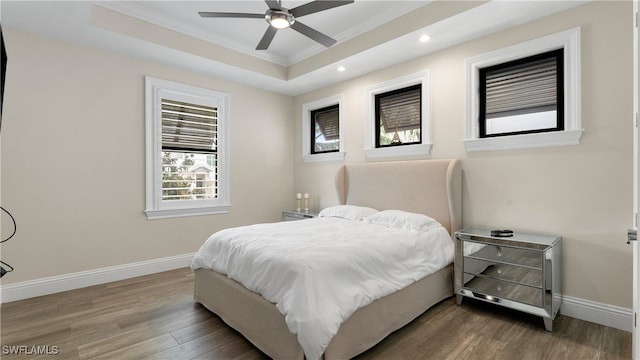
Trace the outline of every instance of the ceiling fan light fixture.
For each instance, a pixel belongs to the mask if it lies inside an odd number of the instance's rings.
[[[268,23],[275,28],[280,29],[284,29],[290,27],[295,21],[295,17],[286,11],[270,10],[266,12],[265,18]]]
[[[316,42],[328,48],[338,41],[329,36],[300,22],[296,22],[296,18],[353,3],[356,0],[343,0],[339,1],[335,0],[314,0],[290,9],[282,7],[281,0],[264,0],[269,9],[264,14],[252,13],[220,12],[197,12],[202,18],[244,18],[257,19],[264,18],[269,25],[255,49],[258,50],[267,50],[278,30],[285,29],[290,27],[297,32]]]

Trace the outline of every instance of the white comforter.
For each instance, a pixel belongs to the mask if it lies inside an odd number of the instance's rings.
[[[394,292],[444,267],[453,261],[454,247],[448,232],[437,223],[425,231],[417,232],[337,218],[322,217],[310,220],[253,225],[223,230],[212,235],[203,245],[193,259],[192,269],[205,268],[225,274],[276,305],[277,309],[282,313],[291,332],[295,334],[307,358],[311,360],[319,359],[343,321],[358,309],[384,296]]]

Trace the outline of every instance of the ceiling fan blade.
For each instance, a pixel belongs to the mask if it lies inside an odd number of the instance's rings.
[[[291,28],[308,37],[320,43],[326,47],[329,47],[336,43],[336,40],[308,26],[303,24],[296,20],[291,26]]]
[[[269,46],[273,39],[278,29],[271,26],[269,26],[263,36],[256,48],[256,50],[266,50]]]
[[[263,14],[241,13],[214,12],[198,12],[201,17],[206,18],[263,18],[266,16]]]
[[[289,11],[294,17],[298,17],[337,7],[353,3],[355,0],[347,1],[321,0],[317,0],[299,6],[289,10]]]
[[[276,10],[282,10],[281,1],[279,0],[265,0],[266,3],[269,8],[269,9]]]

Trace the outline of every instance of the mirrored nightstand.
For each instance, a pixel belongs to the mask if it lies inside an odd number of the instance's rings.
[[[317,217],[319,211],[313,210],[309,210],[308,212],[304,212],[303,210],[299,212],[294,210],[290,211],[282,211],[282,221],[290,221],[308,219]]]
[[[456,249],[454,269],[455,279],[455,292],[458,304],[461,304],[463,297],[473,298],[541,316],[548,331],[552,331],[552,323],[562,303],[561,280],[562,237],[514,232],[512,237],[497,237],[492,235],[489,229],[467,228],[456,232]]]

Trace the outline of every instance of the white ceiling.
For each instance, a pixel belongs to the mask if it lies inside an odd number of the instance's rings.
[[[264,13],[268,7],[264,1],[165,1],[13,1],[1,0],[0,15],[2,26],[40,34],[61,40],[104,49],[187,69],[289,95],[297,95],[405,61],[466,41],[546,16],[585,3],[581,0],[559,1],[496,0],[487,2],[437,1],[407,1],[357,0],[352,3],[296,19],[339,41],[329,49],[290,29],[279,30],[267,51],[254,50],[268,25],[263,19],[200,18],[197,11]],[[180,39],[179,45],[140,30],[158,26],[168,29]],[[290,9],[310,1],[283,0],[282,5]],[[198,46],[188,48],[185,39],[198,39]],[[421,44],[417,39],[424,34],[431,36],[431,40]],[[335,71],[339,65],[347,67],[345,72]],[[6,41],[9,57],[11,44],[9,37]]]
[[[242,0],[236,1],[127,1],[103,2],[101,5],[177,31],[185,33],[250,55],[286,66],[320,52],[326,48],[292,29],[279,30],[267,51],[258,51],[255,48],[269,25],[264,19],[203,18],[198,15],[199,11],[264,14],[268,7],[263,0]],[[367,31],[429,3],[431,1],[365,1],[360,1],[297,18],[296,22],[301,22],[339,41],[344,41]],[[282,0],[282,7],[292,9],[312,0]]]

